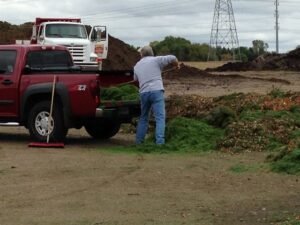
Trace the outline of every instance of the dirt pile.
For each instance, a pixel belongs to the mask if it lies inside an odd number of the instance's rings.
[[[286,54],[282,54],[270,53],[262,55],[258,57],[254,60],[250,62],[245,62],[227,63],[220,67],[207,69],[206,71],[238,71],[261,70],[283,70],[300,71],[300,48],[298,48]]]
[[[209,77],[212,75],[207,72],[197,68],[186,65],[182,63],[180,65],[180,69],[173,69],[169,67],[165,68],[162,73],[163,73],[163,77],[166,79],[180,78],[189,77],[194,77],[196,76],[204,78],[205,77]],[[168,72],[163,72],[166,71]]]
[[[108,50],[108,54],[107,59],[103,61],[103,70],[132,70],[137,61],[141,58],[137,50],[132,47],[124,42],[116,38],[109,35]]]

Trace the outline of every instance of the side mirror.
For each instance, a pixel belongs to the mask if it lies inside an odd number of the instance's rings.
[[[26,66],[25,64],[25,67],[23,71],[24,74],[30,74],[32,70],[31,71],[31,67],[27,64]]]
[[[44,41],[44,36],[42,35],[39,36],[40,41]]]

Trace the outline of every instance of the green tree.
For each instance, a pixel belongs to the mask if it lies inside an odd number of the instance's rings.
[[[261,40],[253,40],[252,42],[252,46],[254,53],[258,56],[262,54],[266,53],[267,50],[269,46],[268,45],[268,44]]]

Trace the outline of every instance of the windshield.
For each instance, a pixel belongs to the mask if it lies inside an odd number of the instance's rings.
[[[46,31],[45,33],[46,37],[57,38],[75,38],[86,39],[87,37],[86,29],[85,29],[84,25],[72,24],[48,24],[46,27]]]

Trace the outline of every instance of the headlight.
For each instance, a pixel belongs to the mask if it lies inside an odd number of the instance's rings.
[[[93,62],[97,62],[97,60],[98,56],[96,54],[92,53],[90,56],[90,61]]]

